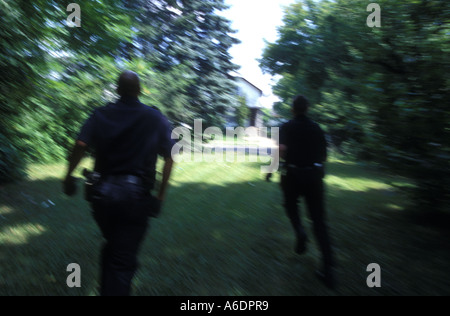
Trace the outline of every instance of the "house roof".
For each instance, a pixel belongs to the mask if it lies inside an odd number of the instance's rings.
[[[234,78],[239,79],[240,79],[244,81],[259,91],[260,91],[260,92],[262,96],[263,92],[262,89],[259,88],[252,83],[246,79],[240,76],[237,76]]]

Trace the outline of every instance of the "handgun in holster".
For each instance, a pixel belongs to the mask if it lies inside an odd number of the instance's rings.
[[[96,195],[96,188],[100,180],[101,176],[101,174],[97,172],[84,169],[83,171],[83,175],[85,178],[85,197],[86,201],[91,202],[93,201]]]

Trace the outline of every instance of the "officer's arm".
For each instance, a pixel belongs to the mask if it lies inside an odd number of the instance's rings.
[[[93,128],[94,127],[95,111],[87,120],[84,124],[78,137],[74,147],[71,154],[68,159],[69,163],[68,171],[66,177],[66,182],[70,180],[73,172],[80,162],[84,155],[88,147],[88,144],[92,144]]]
[[[173,166],[174,162],[172,158],[170,156],[165,158],[165,160],[163,170],[162,180],[158,196],[157,198],[161,201],[165,200],[166,193],[169,181]]]
[[[65,180],[66,182],[70,179],[73,172],[81,161],[85,153],[87,148],[87,144],[79,140],[78,139],[73,149],[71,154],[68,159],[69,164],[67,174]]]
[[[281,159],[285,159],[286,158],[287,150],[288,149],[286,143],[287,143],[287,139],[286,124],[285,124],[281,127],[280,131],[279,148],[279,154]]]

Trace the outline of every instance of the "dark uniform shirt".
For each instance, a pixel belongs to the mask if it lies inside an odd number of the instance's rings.
[[[157,155],[170,158],[173,144],[170,125],[166,117],[162,115],[160,111],[140,103],[138,98],[128,97],[122,97],[118,102],[96,109],[82,128],[78,140],[82,141],[95,150],[96,161],[94,170],[103,176],[114,175],[134,175],[143,178],[148,185],[152,187],[155,180]]]
[[[316,163],[322,163],[326,161],[327,157],[327,146],[324,134],[320,126],[306,116],[302,115],[284,124],[280,131],[280,144],[287,146],[287,151],[285,159],[287,165],[294,165],[301,168],[307,167],[311,167]]]

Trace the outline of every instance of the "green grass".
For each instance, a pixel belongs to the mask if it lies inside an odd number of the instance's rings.
[[[299,256],[293,252],[294,240],[292,230],[283,210],[277,175],[272,183],[266,183],[257,163],[181,163],[176,165],[168,198],[161,218],[152,221],[139,257],[141,266],[134,281],[134,295],[266,295],[270,296],[323,295],[450,295],[449,271],[450,255],[448,249],[450,235],[443,221],[422,220],[427,211],[416,212],[397,187],[411,185],[404,179],[383,173],[375,169],[345,161],[334,160],[328,164],[327,189],[328,221],[338,262],[337,275],[339,286],[335,291],[328,290],[313,276],[321,258],[312,235],[310,221],[304,220],[312,239],[307,254]],[[63,164],[45,166],[31,166],[29,180],[0,188],[0,295],[97,295],[99,274],[99,251],[102,240],[100,233],[91,216],[89,206],[83,199],[81,191],[76,198],[68,198],[61,193],[61,179],[65,169]],[[382,270],[382,288],[370,290],[366,285],[366,266],[371,263],[379,263]],[[81,267],[81,288],[70,289],[66,285],[68,263],[78,263]]]

